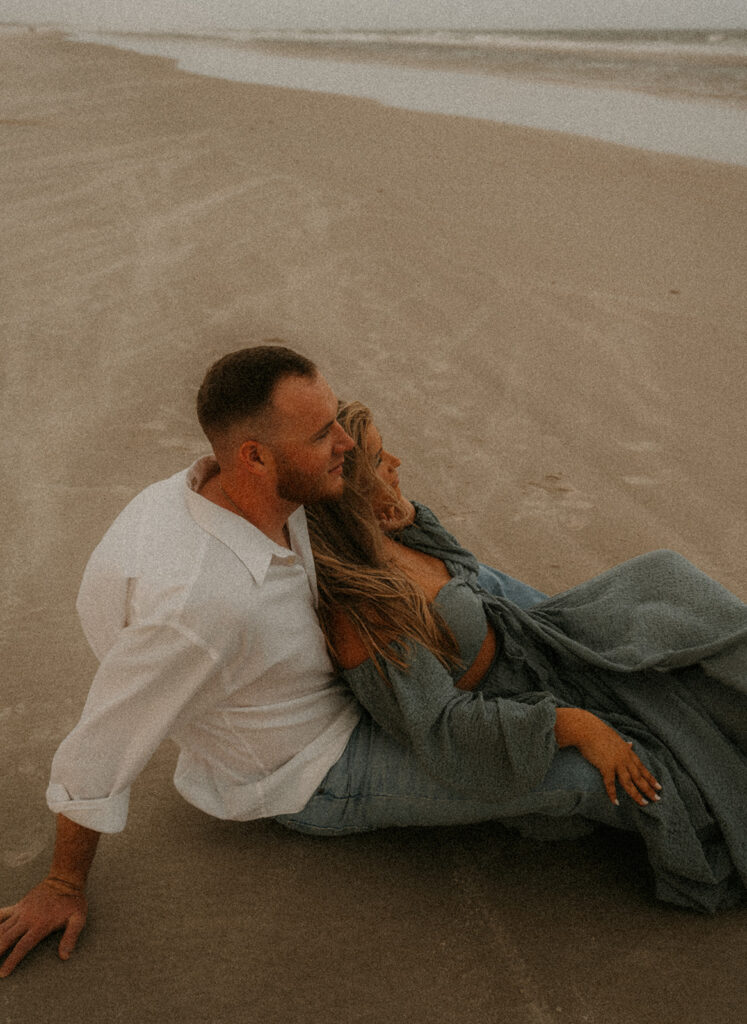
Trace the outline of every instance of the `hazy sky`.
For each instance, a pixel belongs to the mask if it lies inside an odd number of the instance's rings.
[[[307,27],[312,28],[487,27],[504,28],[593,27],[746,28],[744,0],[149,0],[0,0],[0,21],[49,21],[139,29],[159,29]]]

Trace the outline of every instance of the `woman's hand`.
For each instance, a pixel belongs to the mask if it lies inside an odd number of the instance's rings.
[[[387,533],[393,533],[413,524],[416,514],[414,505],[406,499],[397,502],[385,505],[376,511],[378,521],[383,531]]]
[[[47,878],[30,890],[24,898],[15,905],[0,909],[0,955],[12,950],[0,967],[0,977],[7,977],[30,950],[52,932],[65,929],[57,949],[61,959],[68,959],[86,922],[87,902],[82,890],[62,880]]]
[[[575,746],[584,757],[600,771],[609,799],[617,806],[616,785],[617,781],[629,796],[641,806],[648,805],[649,799],[660,800],[657,791],[662,789],[661,785],[643,764],[632,749],[632,741],[627,741],[617,732],[592,713],[576,708],[558,708],[556,712],[555,736],[559,747]]]

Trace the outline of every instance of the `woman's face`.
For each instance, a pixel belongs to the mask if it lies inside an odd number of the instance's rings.
[[[402,501],[397,470],[402,463],[397,457],[384,450],[380,433],[372,422],[367,428],[364,441],[364,447],[374,466],[376,475],[386,486],[382,488],[381,497],[382,504],[390,505],[394,502]]]

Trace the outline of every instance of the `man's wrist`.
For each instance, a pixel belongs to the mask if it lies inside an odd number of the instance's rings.
[[[83,882],[66,878],[54,873],[50,872],[43,881],[53,884],[53,887],[72,894],[84,894],[84,886]]]

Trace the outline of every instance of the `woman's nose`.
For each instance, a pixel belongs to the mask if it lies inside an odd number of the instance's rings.
[[[388,452],[384,452],[384,455],[392,469],[397,469],[401,464],[401,460],[395,456]]]
[[[344,451],[351,451],[355,446],[355,442],[347,433],[341,425],[339,423],[335,424],[336,430],[336,437],[334,443],[335,447],[343,450]]]

